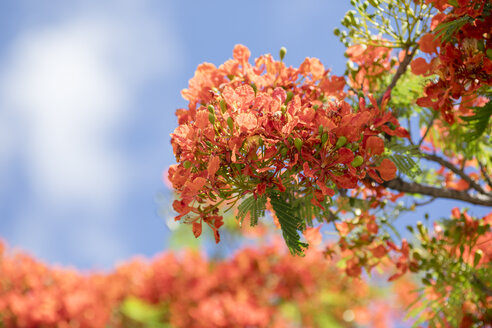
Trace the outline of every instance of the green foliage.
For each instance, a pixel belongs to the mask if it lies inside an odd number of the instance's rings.
[[[319,207],[315,206],[310,202],[313,195],[309,195],[308,197],[304,197],[295,199],[293,206],[293,210],[296,215],[301,218],[305,218],[309,226],[313,226],[313,218],[321,218],[323,215],[321,210]]]
[[[294,214],[295,213],[291,203],[287,201],[286,193],[277,193],[273,192],[269,195],[271,204],[279,221],[284,239],[292,255],[304,255],[303,249],[307,248],[308,244],[301,242],[298,231],[303,231],[305,228],[305,223],[300,217]]]
[[[443,151],[444,154],[449,157],[453,157],[461,155],[466,159],[471,159],[475,158],[486,167],[492,167],[492,158],[490,155],[492,152],[490,133],[483,133],[478,137],[476,139],[469,137],[470,131],[470,127],[465,125],[457,124],[450,125],[445,122],[441,122],[449,133],[446,134],[446,138],[442,138],[441,134],[442,129],[431,128],[428,135],[435,140],[440,140],[443,144],[439,146]]]
[[[422,96],[427,79],[419,75],[415,75],[408,71],[401,76],[396,85],[391,92],[391,98],[389,104],[389,106],[394,114],[398,117],[405,117],[409,118],[414,115],[418,114],[422,111],[420,107],[415,105],[415,100]],[[387,75],[385,85],[389,85],[392,76]]]
[[[252,195],[247,198],[241,202],[241,203],[238,207],[238,211],[237,220],[239,220],[241,224],[248,213],[250,214],[250,225],[253,226],[257,225],[258,219],[265,215],[266,197],[265,195],[255,197],[255,195]]]
[[[441,37],[442,42],[449,42],[452,38],[455,33],[465,25],[474,21],[474,19],[466,15],[456,19],[442,23],[438,25],[435,29],[435,39]]]
[[[488,97],[489,101],[482,107],[473,107],[474,115],[472,116],[461,116],[461,119],[466,122],[466,134],[464,138],[466,142],[474,141],[481,137],[486,130],[490,127],[489,122],[490,118],[492,115],[492,93],[489,93],[487,97]]]
[[[487,262],[477,267],[481,251],[475,247],[479,245],[479,238],[490,231],[490,225],[486,224],[481,220],[465,217],[463,213],[461,217],[441,221],[442,233],[432,235],[422,223],[417,224],[416,236],[419,242],[413,251],[413,258],[418,260],[418,264],[422,277],[422,283],[432,289],[437,298],[433,302],[425,301],[408,313],[407,317],[417,317],[424,308],[431,309],[433,315],[430,319],[426,316],[416,321],[415,326],[425,318],[429,325],[439,323],[444,317],[453,327],[458,326],[462,318],[463,303],[467,302],[478,306],[477,314],[485,318],[492,318],[492,309],[483,306],[492,292],[492,264]]]
[[[419,167],[419,163],[413,158],[419,157],[419,147],[416,145],[406,145],[400,144],[396,142],[396,138],[392,138],[392,140],[386,146],[385,152],[385,156],[394,162],[400,172],[409,177],[414,178],[422,173]]]
[[[135,297],[127,297],[121,306],[120,310],[123,315],[125,319],[129,319],[129,322],[124,325],[127,326],[132,327],[151,328],[170,328],[171,326],[162,322],[162,320],[166,315],[166,310],[164,306],[155,305],[147,303]]]

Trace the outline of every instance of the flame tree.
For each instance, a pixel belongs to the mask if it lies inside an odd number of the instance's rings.
[[[352,0],[353,9],[342,20],[343,30],[334,30],[346,47],[347,68],[343,76],[332,75],[317,58],[308,58],[297,68],[285,65],[286,49],[282,48],[277,59],[270,55],[261,55],[253,61],[247,47],[238,44],[233,51],[233,57],[218,67],[209,63],[200,64],[182,95],[188,102],[187,108],[177,110],[178,126],[170,137],[177,163],[169,168],[168,178],[178,196],[172,205],[178,214],[174,219],[190,224],[195,237],[200,236],[204,227],[211,229],[218,244],[225,213],[234,208],[238,222],[247,220],[253,227],[263,220],[266,214],[273,216],[291,253],[302,256],[309,246],[300,235],[315,224],[331,225],[340,238],[335,245],[327,245],[325,253],[329,257],[344,254],[343,265],[348,276],[359,276],[364,268],[368,272],[388,260],[395,264],[390,282],[409,272],[415,273],[425,286],[417,294],[433,295],[414,310],[417,321],[429,321],[431,325],[479,327],[491,321],[490,216],[472,218],[465,209],[452,209],[451,220],[435,221],[433,230],[420,222],[407,228],[415,234],[411,240],[401,239],[388,232],[400,214],[439,199],[449,199],[477,206],[492,207],[492,197],[490,132],[492,68],[491,1],[449,0],[380,0],[366,1]]]
[[[233,58],[218,66],[202,63],[182,94],[189,107],[177,110],[178,126],[170,137],[177,162],[165,174],[177,194],[173,205],[177,221],[189,224],[195,238],[208,229],[219,243],[222,231],[236,221],[245,226],[240,229],[245,235],[255,232],[261,236],[281,234],[285,242],[243,249],[223,261],[208,259],[196,253],[164,253],[150,261],[138,259],[122,264],[110,273],[80,273],[73,270],[49,267],[23,253],[13,253],[0,242],[0,327],[389,327],[391,319],[409,318],[412,325],[434,327],[489,327],[492,320],[492,213],[480,217],[472,215],[473,209],[449,207],[446,219],[435,218],[407,226],[412,238],[399,238],[398,216],[439,199],[451,199],[471,206],[492,207],[491,105],[492,61],[492,3],[488,0],[352,0],[353,9],[342,20],[343,29],[333,31],[346,47],[347,67],[343,76],[332,75],[317,58],[308,58],[297,68],[285,65],[286,49],[281,48],[278,59],[266,54],[252,60],[249,49],[241,44],[233,48]],[[267,216],[272,218],[280,233],[266,229]]]

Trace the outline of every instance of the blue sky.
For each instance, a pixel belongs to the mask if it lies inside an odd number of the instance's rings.
[[[168,138],[176,125],[175,109],[187,106],[179,91],[186,87],[198,64],[205,61],[219,64],[231,57],[233,46],[238,43],[248,45],[254,57],[264,53],[276,54],[282,45],[288,48],[287,64],[299,65],[306,56],[316,56],[339,72],[343,72],[343,49],[332,35],[332,30],[347,9],[337,1],[252,1],[248,2],[210,1],[45,1],[0,1],[0,180],[0,236],[12,246],[23,249],[48,262],[87,268],[107,268],[136,254],[152,255],[164,249],[169,230],[158,212],[159,195],[168,193],[161,180],[163,170],[175,162]]]
[[[350,6],[348,1],[305,0],[301,1],[160,1],[156,0],[62,1],[0,1],[0,180],[0,236],[12,246],[23,249],[48,262],[87,268],[107,268],[136,254],[153,255],[163,250],[170,232],[163,217],[158,215],[160,198],[170,197],[161,180],[162,173],[174,160],[168,137],[176,126],[175,109],[187,106],[180,95],[199,64],[205,61],[218,65],[231,57],[233,46],[238,43],[248,46],[254,58],[264,53],[277,54],[281,46],[288,47],[287,64],[298,66],[306,56],[317,57],[339,75],[344,71],[344,48],[331,33]],[[429,209],[438,215],[446,215],[438,205]],[[443,202],[448,209],[453,202]]]

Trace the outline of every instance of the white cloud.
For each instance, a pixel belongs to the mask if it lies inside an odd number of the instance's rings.
[[[126,96],[122,84],[115,75],[108,71],[103,61],[105,54],[101,35],[95,35],[82,24],[78,26],[65,26],[38,34],[25,36],[20,40],[13,53],[14,60],[5,79],[5,95],[25,128],[26,144],[26,157],[29,168],[29,177],[38,196],[51,203],[62,203],[79,199],[90,199],[90,205],[104,206],[113,202],[108,197],[117,196],[118,182],[117,176],[121,174],[122,168],[118,160],[118,153],[104,145],[112,129],[118,125]]]
[[[131,112],[141,86],[156,76],[172,73],[179,65],[176,42],[171,38],[169,26],[164,22],[158,21],[145,6],[133,5],[113,11],[96,7],[83,9],[80,14],[61,20],[54,24],[22,32],[14,42],[6,59],[0,66],[0,104],[3,108],[0,114],[2,141],[0,145],[0,178],[7,172],[1,168],[18,155],[23,157],[32,196],[26,206],[25,218],[16,223],[18,227],[29,225],[29,220],[55,220],[57,216],[69,221],[71,209],[78,208],[88,209],[85,230],[74,233],[80,241],[96,235],[95,231],[106,231],[115,215],[124,190],[128,188],[129,162],[122,151],[117,148],[115,140],[125,123],[135,114]],[[29,234],[22,235],[22,229],[15,229],[20,243],[29,238]],[[45,216],[53,213],[52,219],[38,217],[44,211]],[[111,251],[121,245],[107,245]],[[100,237],[98,243],[103,242],[105,238]]]

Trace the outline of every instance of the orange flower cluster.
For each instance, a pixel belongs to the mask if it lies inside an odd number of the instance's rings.
[[[128,287],[131,282],[130,277],[122,273],[115,273],[110,277],[99,274],[83,275],[74,270],[51,268],[23,253],[8,255],[0,239],[0,326],[8,328],[61,327],[103,327],[110,323],[111,313],[116,303],[121,300],[128,291]]]
[[[227,61],[219,67],[206,63],[199,66],[187,89],[182,92],[185,99],[189,101],[189,109],[179,109],[177,113],[179,125],[171,135],[171,141],[178,164],[171,166],[168,172],[168,178],[181,199],[174,202],[173,207],[179,214],[175,219],[193,223],[194,236],[200,236],[203,221],[215,232],[216,241],[221,240],[217,229],[223,224],[222,216],[218,215],[218,206],[224,201],[229,204],[234,203],[247,194],[258,196],[274,191],[283,192],[292,186],[298,197],[305,197],[318,207],[323,208],[322,203],[335,194],[337,188],[352,189],[368,175],[379,183],[394,179],[397,167],[388,159],[379,157],[384,151],[384,140],[377,135],[384,133],[407,138],[408,134],[391,113],[384,110],[384,101],[381,108],[372,97],[369,107],[362,98],[357,109],[343,101],[344,78],[331,76],[317,58],[307,58],[298,68],[286,67],[283,61],[275,61],[270,54],[256,58],[254,66],[249,63],[250,52],[245,46],[237,45],[233,52],[233,59]]]
[[[429,107],[441,112],[444,119],[451,124],[455,122],[458,114],[467,114],[466,108],[474,106],[478,96],[476,91],[484,86],[492,86],[492,37],[491,22],[492,6],[489,0],[456,0],[457,6],[450,6],[447,1],[429,0],[440,12],[433,17],[431,28],[433,32],[425,35],[419,40],[420,50],[425,53],[434,55],[430,62],[421,57],[414,60],[411,65],[413,73],[426,76],[438,74],[437,81],[430,82],[425,89],[425,96],[418,99],[417,104],[423,107]],[[462,106],[456,110],[454,106],[454,102],[461,102]],[[446,29],[452,30],[452,35],[447,35]],[[453,24],[459,28],[453,30]]]
[[[391,69],[394,64],[391,60],[391,53],[392,49],[390,47],[367,45],[362,45],[356,44],[347,48],[346,53],[350,61],[357,65],[356,70],[351,71],[349,75],[350,79],[350,86],[356,90],[361,90],[365,93],[372,92],[377,92],[381,86],[381,80]],[[383,45],[385,40],[380,40]]]
[[[81,274],[71,270],[51,268],[24,254],[9,255],[0,242],[0,322],[4,328],[62,327],[118,327],[139,326],[119,308],[128,296],[141,300],[161,311],[160,323],[168,323],[175,327],[314,327],[323,325],[318,321],[323,318],[342,323],[361,321],[375,327],[370,323],[398,313],[398,308],[392,307],[393,312],[384,311],[376,313],[368,309],[374,297],[369,287],[364,282],[346,277],[331,262],[324,260],[322,253],[312,250],[303,258],[292,259],[284,250],[274,246],[257,249],[240,250],[233,258],[223,261],[208,261],[199,255],[187,252],[180,257],[170,253],[163,253],[150,262],[134,260],[120,266],[110,274]],[[294,313],[288,312],[289,305],[294,308]],[[348,318],[343,314],[350,311]]]
[[[391,262],[398,271],[389,277],[389,282],[402,276],[409,270],[413,272],[417,271],[417,263],[411,259],[408,242],[404,239],[402,240],[401,247],[397,247],[393,242],[378,235],[379,225],[375,216],[368,213],[364,213],[351,219],[347,219],[339,223],[335,223],[336,229],[341,237],[335,246],[341,249],[341,256],[346,256],[348,259],[345,271],[348,276],[357,277],[361,275],[363,267],[370,273],[373,268],[382,264],[388,266]],[[336,253],[336,251],[331,251],[328,247],[328,253]]]

